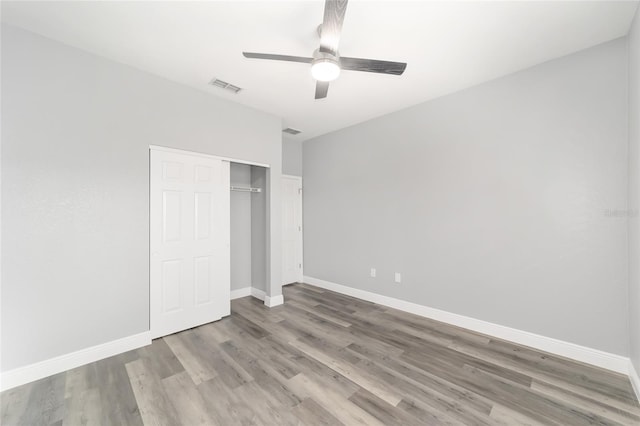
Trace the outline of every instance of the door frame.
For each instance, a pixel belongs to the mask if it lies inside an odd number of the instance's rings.
[[[300,225],[301,229],[298,235],[299,254],[300,262],[301,267],[300,268],[298,278],[298,282],[303,282],[304,272],[304,228],[303,205],[303,177],[301,176],[282,174],[282,179],[287,179],[296,180],[299,184],[299,192],[298,203],[300,211]],[[284,236],[284,229],[281,230]],[[288,284],[283,282],[283,285]],[[284,202],[284,196],[283,198],[282,202]]]
[[[149,145],[149,150],[164,151],[173,153],[191,155],[220,160],[250,165],[258,166],[270,169],[270,165],[247,160],[233,158],[220,156],[187,150],[173,148],[156,145]]]
[[[151,176],[151,151],[159,151],[194,156],[244,164],[262,167],[270,169],[270,165],[253,161],[228,157],[219,156],[205,153],[150,144],[147,156],[148,164],[148,202],[148,244],[148,324],[148,328],[151,335],[153,335],[151,316],[151,260],[152,256],[151,239],[151,204],[150,200],[152,187]]]

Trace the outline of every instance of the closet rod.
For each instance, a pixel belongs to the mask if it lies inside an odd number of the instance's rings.
[[[261,192],[261,188],[248,187],[244,187],[232,186],[230,187],[231,191],[246,192],[259,193]]]

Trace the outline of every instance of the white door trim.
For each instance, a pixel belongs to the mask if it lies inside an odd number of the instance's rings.
[[[303,194],[302,190],[303,186],[303,178],[300,176],[282,174],[284,175],[281,175],[282,179],[286,179],[295,180],[298,184],[301,192],[300,193],[299,201],[300,221],[301,231],[298,235],[299,257],[300,268],[297,275],[297,281],[302,282],[304,275],[304,259],[303,232],[304,228],[303,207],[303,200],[302,198]],[[289,284],[287,283],[283,282],[283,284]],[[284,228],[282,231],[284,232]],[[283,199],[284,201],[284,194]],[[284,275],[283,280],[284,282]]]
[[[216,159],[226,161],[243,164],[258,166],[267,168],[271,168],[269,164],[260,163],[248,160],[239,159],[219,156],[198,152],[167,147],[155,145],[149,145],[149,149],[152,150],[168,152],[180,154],[192,155],[197,156]]]

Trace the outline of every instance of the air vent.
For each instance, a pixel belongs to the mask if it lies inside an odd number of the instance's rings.
[[[215,79],[211,80],[209,84],[213,86],[228,90],[236,94],[242,90],[243,89],[239,87],[226,82],[219,79],[213,78]]]
[[[287,128],[283,130],[283,133],[291,134],[292,135],[296,135],[300,133],[301,133],[301,131],[293,128]]]

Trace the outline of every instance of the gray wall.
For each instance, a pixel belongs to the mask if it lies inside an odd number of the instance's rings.
[[[628,355],[627,222],[616,210],[627,208],[627,68],[626,39],[619,39],[444,97],[305,142],[304,147],[304,250],[306,275],[622,355]],[[395,271],[402,273],[403,283],[393,283]],[[369,278],[370,267],[377,267],[377,278]]]
[[[198,91],[3,24],[2,29],[2,247],[2,371],[7,370],[148,330],[149,311],[148,234],[148,146],[154,144],[271,164],[275,185],[270,194],[274,199],[268,206],[268,232],[280,236],[281,119]],[[269,239],[268,292],[280,295],[280,238]]]
[[[251,286],[252,281],[251,272],[252,262],[251,258],[252,250],[251,224],[252,220],[251,198],[252,193],[244,192],[231,191],[230,200],[231,206],[230,253],[231,269],[230,273],[231,283],[231,290],[239,289]],[[231,163],[230,170],[230,177],[231,185],[236,186],[247,187],[251,187],[251,166],[245,164]],[[263,252],[265,247],[261,246]]]
[[[640,373],[640,226],[639,222],[640,206],[640,7],[634,19],[628,41],[629,55],[629,298],[630,320],[630,356],[636,371]]]
[[[266,289],[267,263],[266,253],[263,247],[267,246],[266,221],[267,200],[269,193],[269,189],[267,183],[267,172],[264,168],[258,167],[251,167],[251,171],[250,175],[252,187],[261,188],[263,192],[251,194],[251,224],[252,230],[251,237],[252,263],[251,270],[252,286],[257,289],[264,291]]]
[[[302,142],[283,139],[282,144],[282,173],[284,174],[296,176],[302,176],[303,172],[302,163],[303,163],[302,156]]]

